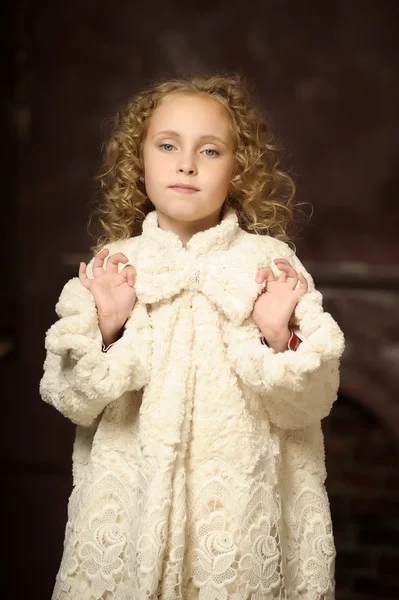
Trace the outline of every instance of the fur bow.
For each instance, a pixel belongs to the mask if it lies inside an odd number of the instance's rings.
[[[259,266],[254,256],[249,257],[239,249],[220,250],[203,255],[195,254],[184,249],[160,249],[151,244],[143,246],[137,254],[133,263],[137,272],[137,278],[135,286],[138,299],[141,303],[150,304],[170,299],[186,291],[198,292],[203,294],[235,325],[239,325],[252,313],[254,302],[265,286],[254,281]]]

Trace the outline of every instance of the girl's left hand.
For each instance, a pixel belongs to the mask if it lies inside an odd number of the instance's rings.
[[[276,280],[271,268],[262,268],[258,270],[256,277],[256,282],[259,283],[266,281],[266,286],[264,290],[255,301],[252,316],[254,321],[268,342],[273,342],[285,337],[289,331],[289,321],[299,300],[308,290],[308,282],[302,273],[297,273],[286,258],[278,258],[273,260],[281,272],[280,277]]]

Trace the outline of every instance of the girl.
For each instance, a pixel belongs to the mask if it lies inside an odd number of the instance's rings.
[[[90,264],[80,263],[79,276],[66,283],[56,307],[59,318],[46,335],[47,356],[40,388],[42,397],[77,425],[73,456],[73,489],[69,503],[63,556],[52,600],[230,600],[331,600],[334,596],[334,546],[328,500],[324,485],[326,477],[321,419],[327,416],[337,395],[343,334],[331,316],[322,310],[322,298],[309,275],[283,238],[292,214],[293,183],[278,170],[279,156],[262,115],[248,103],[246,90],[238,78],[211,77],[163,82],[132,99],[121,112],[108,145],[100,180],[103,188],[102,235]]]

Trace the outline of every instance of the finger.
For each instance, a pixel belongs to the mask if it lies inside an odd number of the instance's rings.
[[[298,273],[298,277],[300,284],[298,289],[299,289],[305,293],[308,291],[308,282],[304,275],[302,273]]]
[[[287,280],[287,261],[283,262],[284,259],[278,259],[274,261],[276,264],[278,269],[280,270],[279,281],[285,283]]]
[[[121,270],[121,275],[125,276],[127,280],[127,282],[129,286],[134,288],[135,282],[136,284],[137,273],[135,268],[131,265],[127,265]]]
[[[104,274],[103,266],[106,256],[109,254],[109,249],[105,248],[95,257],[95,259],[93,263],[93,273],[94,277],[98,277]]]
[[[280,263],[284,263],[289,264],[289,263],[288,259],[284,258],[277,258],[275,259],[274,260],[275,264]]]
[[[276,265],[282,273],[280,276],[279,280],[284,281],[288,281],[291,285],[294,290],[296,286],[298,281],[298,274],[294,268],[289,264],[291,263],[283,264],[285,263],[280,263]]]
[[[275,279],[273,272],[270,267],[266,267],[258,270],[255,280],[258,283],[263,283],[264,281],[268,282],[269,281],[274,281]]]
[[[121,261],[123,263],[128,262],[128,258],[122,253],[116,253],[110,256],[109,256],[107,261],[106,268],[106,272],[109,273],[117,273],[118,271],[118,265]]]
[[[80,262],[79,266],[79,270],[78,275],[80,281],[86,288],[87,286],[87,281],[88,279],[86,269],[86,265],[84,262]]]
[[[297,277],[297,273],[296,271],[288,261],[286,262],[280,262],[276,263],[279,270],[281,270],[285,272],[288,276],[289,277]]]
[[[289,277],[293,275],[293,273],[286,270],[288,269],[283,267],[287,267],[292,270],[295,274],[296,276],[296,272],[293,268],[288,259],[282,258],[277,258],[273,260],[279,269],[284,271]]]

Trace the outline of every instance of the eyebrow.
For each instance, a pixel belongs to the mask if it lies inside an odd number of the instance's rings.
[[[227,142],[221,138],[212,134],[205,134],[201,136],[200,136],[199,140],[213,140],[223,144],[223,145],[228,146]],[[157,133],[153,135],[153,139],[161,135],[165,135],[173,137],[181,138],[181,135],[177,132],[169,130],[158,132]]]

